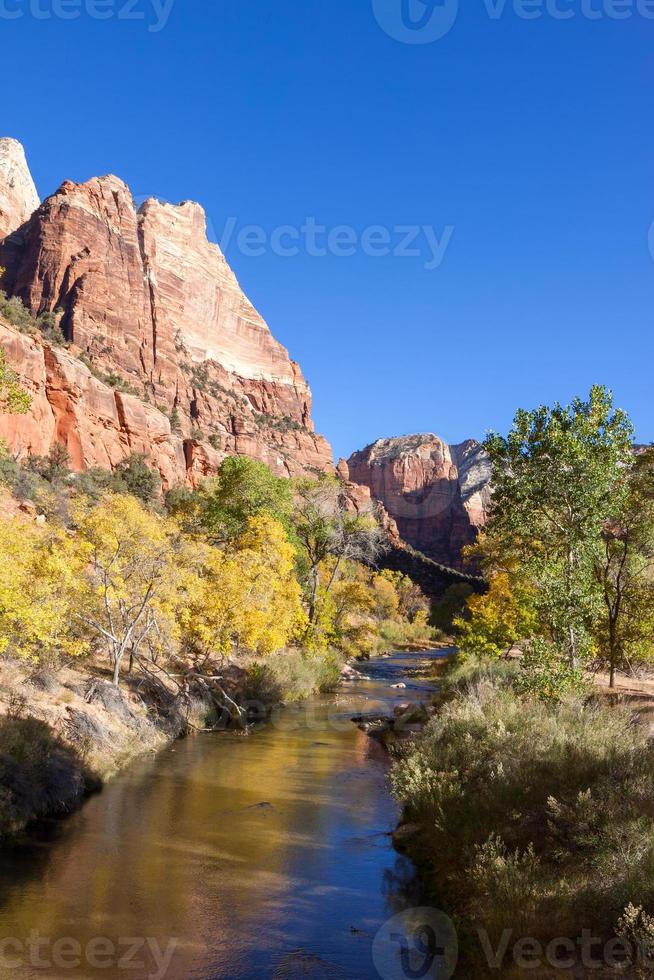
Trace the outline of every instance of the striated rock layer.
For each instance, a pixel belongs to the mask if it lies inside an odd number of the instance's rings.
[[[13,139],[3,138],[0,141],[0,239],[12,232],[23,224],[39,205],[39,198],[27,164],[22,145]]]
[[[8,345],[11,361],[36,392],[30,420],[0,420],[0,432],[13,448],[43,452],[56,441],[65,442],[77,466],[114,465],[128,451],[145,451],[168,483],[212,472],[226,454],[244,454],[264,461],[282,475],[333,468],[329,444],[312,429],[310,391],[301,371],[245,296],[218,246],[207,241],[205,215],[202,207],[189,201],[174,207],[150,198],[137,211],[128,187],[113,175],[78,184],[68,181],[0,242],[0,266],[6,269],[1,285],[8,294],[20,297],[33,314],[55,313],[71,351],[16,338]],[[22,214],[34,203],[26,193]],[[37,439],[29,430],[43,427]],[[57,417],[46,424],[49,410]],[[45,388],[35,387],[37,374]]]
[[[395,522],[402,538],[412,546],[436,561],[455,568],[462,568],[461,551],[465,545],[474,541],[478,530],[486,522],[490,501],[490,463],[480,444],[472,440],[451,447],[433,434],[380,440],[351,456],[347,463],[350,479],[368,488],[375,499],[381,502]]]

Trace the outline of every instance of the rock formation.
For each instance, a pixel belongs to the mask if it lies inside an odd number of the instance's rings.
[[[461,552],[463,547],[474,540],[478,530],[485,522],[490,501],[490,463],[479,443],[471,440],[451,447],[432,434],[380,440],[351,456],[348,465],[350,479],[369,488],[373,498],[381,502],[395,522],[402,538],[412,546],[436,561],[455,568],[462,568]]]
[[[330,445],[312,429],[310,390],[300,370],[245,296],[218,246],[207,241],[204,210],[190,201],[176,206],[149,199],[137,211],[127,185],[112,175],[79,184],[67,181],[32,214],[38,202],[19,143],[8,143],[6,168],[0,155],[0,180],[12,185],[0,190],[0,201],[12,199],[0,248],[0,266],[6,269],[1,286],[10,295],[19,297],[33,314],[54,313],[70,351],[19,336],[3,339],[12,363],[35,394],[30,418],[0,421],[0,433],[14,449],[44,453],[56,440],[66,444],[76,466],[114,465],[130,451],[145,451],[168,483],[212,472],[226,454],[243,454],[262,460],[284,475],[333,468]]]
[[[2,138],[0,142],[0,239],[17,229],[30,217],[39,204],[39,198],[27,164],[22,144],[13,139]]]
[[[0,436],[15,454],[46,454],[57,442],[66,445],[74,468],[113,467],[132,452],[144,453],[161,474],[165,487],[185,480],[192,483],[216,471],[226,454],[244,454],[264,461],[283,476],[334,469],[329,444],[312,429],[310,391],[301,371],[245,296],[218,246],[207,241],[204,210],[189,201],[176,206],[149,199],[137,210],[127,184],[113,176],[98,177],[80,184],[67,181],[40,205],[21,145],[14,140],[0,140],[0,265],[5,271],[0,285],[8,295],[20,298],[35,317],[50,313],[46,331],[22,332],[0,315],[0,345],[33,397],[29,416],[0,416]],[[484,521],[488,504],[488,463],[476,442],[450,447],[433,435],[381,441],[337,466],[348,504],[358,512],[376,508],[394,548],[402,550],[400,537],[438,561],[459,566],[461,549]]]

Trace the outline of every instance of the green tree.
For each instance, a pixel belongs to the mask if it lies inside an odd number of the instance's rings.
[[[557,654],[565,657],[570,669],[575,671],[592,652],[594,628],[601,613],[602,598],[595,571],[605,526],[621,511],[625,490],[625,470],[631,459],[633,430],[627,415],[613,406],[611,393],[603,387],[594,386],[587,401],[577,398],[568,406],[541,407],[533,411],[519,410],[507,438],[492,433],[484,443],[493,465],[494,497],[487,537],[513,560],[532,586],[541,630]]]
[[[213,542],[220,543],[231,541],[243,534],[250,518],[267,513],[288,528],[292,507],[292,488],[289,480],[275,476],[265,463],[241,456],[235,456],[224,459],[218,477],[205,483],[202,490],[201,509],[201,521],[205,530]]]
[[[305,567],[308,586],[308,608],[310,624],[315,624],[318,610],[318,598],[320,583],[320,565],[329,558],[334,558],[324,590],[328,593],[336,580],[342,560],[349,560],[372,564],[384,548],[385,534],[370,513],[360,514],[350,509],[337,478],[325,474],[316,480],[302,479],[296,482],[296,496],[293,513],[293,531],[300,548],[301,560]]]
[[[633,660],[651,660],[654,638],[654,447],[634,455],[631,465],[626,471],[625,490],[619,497],[619,506],[612,520],[607,522],[602,533],[603,546],[594,564],[603,599],[603,607],[597,630],[597,643],[601,659],[606,663],[610,673],[610,686],[614,688],[616,671],[629,665]]]
[[[439,599],[433,603],[431,612],[430,621],[433,626],[446,631],[452,630],[455,619],[463,614],[467,601],[474,591],[471,585],[463,582],[450,585]]]
[[[130,493],[145,503],[152,501],[158,494],[161,488],[161,480],[159,474],[147,466],[146,455],[138,453],[133,453],[115,467],[113,484],[116,491]]]

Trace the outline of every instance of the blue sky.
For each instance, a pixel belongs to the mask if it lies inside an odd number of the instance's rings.
[[[654,3],[646,0],[557,0],[572,16],[565,21],[554,15],[554,0],[532,20],[516,0],[466,0],[448,33],[429,43],[402,43],[399,0],[174,0],[165,24],[158,0],[88,0],[0,0],[3,76],[0,133],[23,141],[39,191],[45,197],[66,178],[80,180],[112,171],[127,181],[136,195],[202,202],[217,240],[231,217],[236,230],[225,251],[245,290],[311,381],[316,425],[344,456],[381,436],[433,430],[452,442],[508,427],[516,407],[567,399],[596,382],[608,384],[634,419],[640,441],[654,440],[652,392],[654,269],[647,236],[654,217],[654,18]],[[330,230],[346,225],[358,236],[353,255],[309,254],[301,236],[294,256],[276,254],[269,237],[282,226],[301,229],[308,217]],[[360,235],[373,226],[385,228],[391,250],[400,244],[397,226],[414,226],[450,236],[438,267],[421,231],[417,256],[365,254]],[[250,255],[237,234],[248,224],[260,226],[267,241],[262,254]],[[416,23],[424,13],[430,30],[444,10],[405,0]],[[452,14],[456,0],[441,0]]]

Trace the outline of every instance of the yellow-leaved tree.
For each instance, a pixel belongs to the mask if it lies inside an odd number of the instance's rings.
[[[453,621],[459,636],[459,645],[464,653],[471,653],[480,656],[500,656],[505,653],[517,642],[531,636],[537,624],[533,591],[516,575],[505,570],[496,573],[491,577],[488,590],[485,594],[470,596],[467,601],[467,616],[458,617]]]
[[[266,513],[248,519],[244,533],[237,539],[228,551],[228,558],[241,582],[242,595],[236,614],[236,629],[237,645],[261,654],[270,654],[284,647],[307,624],[301,602],[301,590],[295,574],[295,550],[288,540],[285,529],[279,521]]]
[[[90,634],[101,641],[109,657],[115,685],[119,683],[122,663],[127,655],[131,664],[137,659],[156,662],[160,655],[172,655],[179,641],[179,607],[186,600],[187,572],[184,561],[180,560],[184,549],[176,525],[150,512],[133,496],[106,494],[94,508],[86,508],[76,514],[78,546],[89,558],[84,588],[80,597],[78,617]]]
[[[81,655],[87,651],[88,643],[75,627],[74,615],[79,599],[80,582],[83,577],[88,555],[71,536],[63,530],[43,529],[15,520],[0,521],[0,652],[9,651],[15,655],[36,661],[46,661],[59,655]]]
[[[295,550],[289,542],[283,525],[267,513],[247,518],[243,533],[223,552],[212,546],[193,546],[195,555],[195,574],[189,585],[189,599],[180,610],[180,621],[187,646],[205,660],[214,653],[228,654],[233,650],[265,655],[283,649],[306,624],[301,602],[301,590],[295,575]]]

